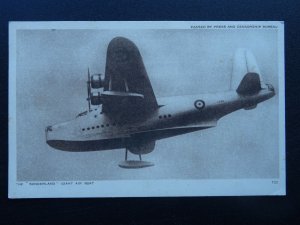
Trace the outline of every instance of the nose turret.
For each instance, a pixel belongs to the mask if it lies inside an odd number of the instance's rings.
[[[46,143],[50,146],[55,148],[56,147],[52,146],[51,141],[52,141],[51,134],[49,134],[53,132],[53,127],[51,126],[47,126],[45,129],[45,131]]]
[[[59,139],[59,129],[57,125],[52,126],[50,125],[45,128],[46,143],[50,146],[54,148],[58,148],[54,145],[53,145],[56,141],[57,140]]]
[[[46,132],[51,131],[52,131],[52,126],[47,126],[45,130]]]

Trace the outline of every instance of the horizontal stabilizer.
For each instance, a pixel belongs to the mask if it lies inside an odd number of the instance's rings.
[[[250,94],[254,94],[260,91],[261,89],[261,85],[259,77],[260,76],[256,73],[247,73],[243,78],[240,83],[237,89],[236,90],[237,93],[244,95]]]

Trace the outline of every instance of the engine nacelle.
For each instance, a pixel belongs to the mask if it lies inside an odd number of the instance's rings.
[[[104,76],[101,74],[95,74],[91,76],[91,87],[96,89],[101,88],[105,87],[104,86]]]
[[[98,105],[102,104],[102,97],[100,92],[91,92],[90,98],[92,106],[93,105]]]
[[[152,141],[136,140],[132,140],[127,148],[131,153],[136,154],[147,154],[153,151],[155,147],[155,141],[150,140]]]

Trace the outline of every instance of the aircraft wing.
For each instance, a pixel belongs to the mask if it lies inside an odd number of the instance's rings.
[[[122,37],[115,37],[109,44],[107,51],[104,85],[104,90],[102,94],[103,100],[103,104],[102,109],[104,113],[115,114],[131,114],[129,115],[143,114],[154,111],[158,108],[157,100],[156,99],[139,51],[135,44],[131,41]]]

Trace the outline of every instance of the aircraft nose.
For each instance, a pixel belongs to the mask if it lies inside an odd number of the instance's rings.
[[[45,131],[46,141],[48,142],[50,140],[55,139],[58,134],[59,128],[59,126],[55,125],[48,125],[50,126],[46,126]]]
[[[57,137],[57,127],[56,125],[52,126],[51,127],[50,125],[45,128],[45,135],[46,143],[50,146],[54,148],[56,148],[55,141],[57,139],[56,135]]]

